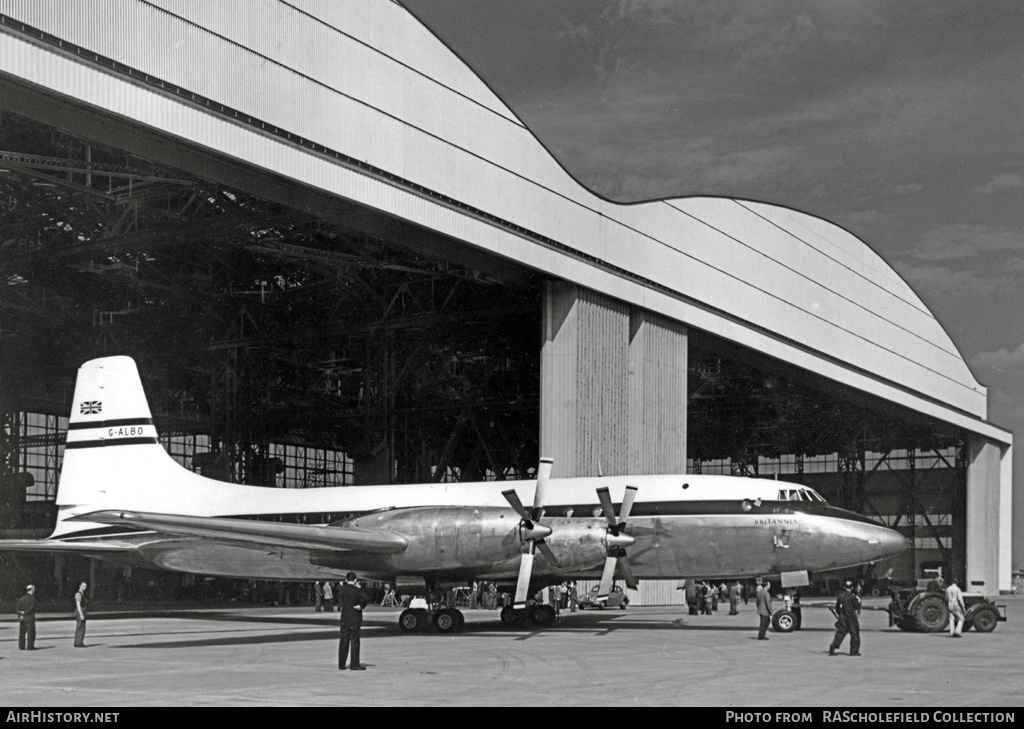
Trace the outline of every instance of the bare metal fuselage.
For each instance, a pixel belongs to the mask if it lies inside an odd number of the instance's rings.
[[[350,569],[369,579],[389,579],[399,575],[443,582],[469,579],[514,580],[518,572],[522,548],[519,519],[507,508],[466,506],[399,509],[355,517],[338,526],[368,527],[401,534],[410,542],[406,550],[396,555],[264,547],[201,539],[134,536],[143,562],[163,569],[209,575],[280,580],[336,579]],[[625,531],[636,540],[627,553],[636,578],[737,577],[835,569],[877,560],[900,552],[904,541],[898,533],[831,506],[803,512],[785,504],[767,502],[745,513],[634,516]],[[557,567],[538,555],[534,570],[535,580],[598,578],[606,555],[607,522],[601,518],[553,517],[540,520],[553,531],[546,541],[559,561]]]

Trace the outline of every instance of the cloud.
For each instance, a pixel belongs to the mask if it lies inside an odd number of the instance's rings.
[[[934,229],[924,233],[918,246],[903,255],[907,257],[928,261],[941,261],[964,260],[976,257],[981,254],[1008,251],[1018,252],[1024,249],[1024,229],[980,224],[957,224]]]
[[[852,225],[863,225],[877,223],[881,217],[879,210],[867,210],[852,212],[843,216],[842,220]]]
[[[927,292],[925,299],[933,301],[951,297],[972,298],[974,306],[978,300],[1016,294],[1019,290],[1019,282],[1012,276],[991,275],[969,270],[957,270],[947,266],[929,265],[915,265],[902,260],[893,262],[893,266],[905,281],[916,291],[923,294]]]
[[[992,368],[1003,371],[1016,368],[1024,368],[1024,341],[1014,349],[1002,348],[992,351],[981,351],[971,357],[971,364],[980,367]]]
[[[1018,173],[1002,173],[983,185],[975,188],[975,191],[982,194],[990,194],[1002,191],[1017,189],[1024,187],[1024,181]]]
[[[906,195],[915,193],[921,191],[925,186],[921,183],[911,183],[907,184],[898,185],[893,189],[893,193],[897,195]]]

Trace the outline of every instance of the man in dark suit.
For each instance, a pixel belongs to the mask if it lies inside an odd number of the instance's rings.
[[[19,618],[19,650],[35,650],[35,639],[36,635],[35,620],[35,587],[31,584],[26,587],[26,593],[17,602],[16,611]]]
[[[766,634],[771,621],[773,612],[770,591],[770,583],[766,582],[758,587],[756,598],[757,609],[760,623],[759,624],[758,640],[769,640]]]
[[[365,670],[360,661],[360,634],[362,619],[362,612],[370,600],[368,595],[358,586],[356,573],[350,572],[346,575],[346,582],[341,585],[338,592],[338,598],[340,606],[340,636],[338,660],[339,670],[345,669],[350,649],[351,653],[350,670]]]

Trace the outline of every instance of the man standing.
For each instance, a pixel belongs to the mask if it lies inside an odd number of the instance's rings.
[[[850,650],[850,656],[860,656],[859,618],[861,605],[860,598],[855,594],[853,581],[847,580],[844,584],[844,592],[838,596],[834,612],[836,616],[836,634],[829,648],[829,655],[835,655],[835,652],[840,646],[848,633],[851,639]]]
[[[729,588],[730,610],[730,615],[738,615],[738,607],[741,591],[741,587],[738,581]]]
[[[758,640],[769,640],[766,634],[769,625],[771,621],[772,611],[772,605],[770,591],[770,583],[766,582],[758,587],[756,598],[757,609],[760,621],[758,636]]]
[[[36,635],[35,622],[35,586],[30,584],[26,588],[26,594],[19,598],[16,606],[16,610],[19,620],[19,650],[35,650],[35,639]]]
[[[965,605],[962,593],[956,578],[951,578],[949,586],[945,591],[948,606],[950,615],[949,622],[950,638],[958,638],[962,637],[962,632],[965,616]]]
[[[76,628],[74,642],[74,647],[85,647],[84,640],[86,629],[87,607],[88,599],[86,595],[87,587],[87,583],[81,582],[78,590],[75,595],[75,608]]]
[[[350,670],[365,670],[360,661],[360,634],[363,610],[369,602],[369,596],[359,587],[355,572],[349,572],[346,576],[346,582],[341,585],[338,590],[338,598],[340,606],[340,637],[338,659],[339,670],[345,670],[351,647],[351,659],[349,663]]]

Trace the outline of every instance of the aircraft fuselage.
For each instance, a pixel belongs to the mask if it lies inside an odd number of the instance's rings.
[[[720,512],[644,515],[640,504],[624,531],[636,541],[629,549],[629,560],[636,578],[657,579],[770,575],[802,570],[823,571],[874,561],[903,550],[902,535],[857,515],[827,505],[764,501],[745,510],[742,502],[701,503],[682,502],[680,511]],[[157,540],[142,546],[138,555],[153,566],[171,570],[212,575],[288,580],[334,579],[351,569],[370,579],[390,579],[396,575],[419,576],[440,582],[470,579],[513,580],[518,571],[522,547],[518,517],[508,507],[435,507],[397,509],[353,517],[335,525],[373,528],[403,534],[410,546],[399,554],[375,554],[260,548],[194,539]],[[546,540],[559,562],[556,567],[538,555],[533,571],[537,581],[598,578],[606,553],[607,524],[602,517],[550,517],[539,520],[553,532]],[[145,543],[144,534],[131,538]],[[659,504],[659,510],[668,511],[668,504]]]

